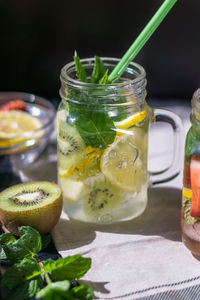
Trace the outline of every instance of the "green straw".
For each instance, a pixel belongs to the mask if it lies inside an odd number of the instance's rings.
[[[171,9],[177,1],[178,0],[165,0],[163,4],[160,7],[152,18],[145,27],[131,46],[127,51],[113,70],[109,76],[108,79],[109,82],[113,82],[120,78],[120,77],[129,64],[135,57],[148,40],[160,24]]]

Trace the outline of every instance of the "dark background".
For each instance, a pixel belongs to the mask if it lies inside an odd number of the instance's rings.
[[[60,85],[59,78],[60,70],[63,65],[72,60],[75,48],[81,58],[90,57],[94,55],[116,57],[121,57],[162,3],[162,0],[123,0],[119,1],[107,0],[96,1],[92,0],[0,0],[0,91],[20,91],[29,92],[49,98],[59,98],[59,89]],[[148,97],[160,97],[163,101],[170,98],[185,99],[190,99],[192,94],[200,85],[200,0],[179,0],[172,10],[135,59],[135,61],[143,65],[147,72],[148,86]]]

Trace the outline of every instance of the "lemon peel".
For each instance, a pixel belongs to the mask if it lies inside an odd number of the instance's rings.
[[[182,193],[185,198],[191,199],[192,197],[192,190],[185,188],[183,188]]]
[[[117,135],[121,135],[123,132],[124,129],[125,130],[139,123],[145,119],[147,114],[147,112],[148,111],[144,110],[140,112],[139,112],[136,114],[132,115],[125,119],[119,122],[115,122],[115,127],[118,129],[122,130],[123,131],[118,131],[117,130]]]

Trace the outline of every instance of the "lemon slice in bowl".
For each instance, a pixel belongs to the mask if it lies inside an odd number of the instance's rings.
[[[138,124],[139,123],[143,120],[144,120],[147,114],[146,110],[144,110],[142,111],[130,116],[123,120],[118,122],[115,122],[115,127],[119,129],[127,129],[134,125]]]
[[[102,155],[100,164],[101,170],[104,175],[113,185],[122,190],[132,193],[138,191],[137,182],[138,182],[137,177],[137,173],[138,169],[142,167],[138,155],[139,155],[138,150],[135,145],[135,139],[134,135],[130,135],[124,134],[118,138],[115,142],[105,149],[103,155]]]
[[[12,110],[10,111],[4,111],[0,112],[0,147],[8,147],[16,145],[22,142],[33,138],[37,138],[38,134],[34,133],[30,136],[26,137],[16,137],[36,130],[37,130],[42,127],[42,124],[39,118],[33,116],[23,111]]]

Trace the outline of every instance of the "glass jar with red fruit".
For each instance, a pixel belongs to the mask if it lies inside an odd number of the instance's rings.
[[[184,171],[183,181],[182,204],[182,216],[181,220],[182,232],[182,239],[187,248],[189,248],[194,255],[200,257],[200,89],[198,89],[193,95],[191,103],[192,105],[192,112],[190,116],[191,126],[187,134],[186,139],[185,148]]]

